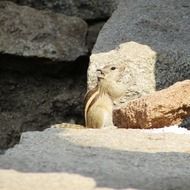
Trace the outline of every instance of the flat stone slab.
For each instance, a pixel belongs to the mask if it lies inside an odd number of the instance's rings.
[[[89,189],[125,189],[129,188],[148,190],[163,190],[176,189],[185,190],[190,189],[190,147],[190,134],[177,134],[166,132],[157,133],[153,130],[127,129],[65,129],[49,128],[42,132],[29,132],[23,133],[20,143],[13,148],[7,150],[5,154],[0,156],[0,188],[8,189],[34,189],[34,187],[41,187],[41,189],[80,189],[88,190]]]

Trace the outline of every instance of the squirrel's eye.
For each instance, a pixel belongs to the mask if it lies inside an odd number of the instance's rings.
[[[111,70],[115,70],[117,68],[115,67],[111,67]]]

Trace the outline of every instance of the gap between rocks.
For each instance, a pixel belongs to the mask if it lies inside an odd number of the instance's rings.
[[[19,142],[20,136],[23,131],[43,130],[53,124],[65,122],[71,122],[83,124],[83,98],[86,91],[86,73],[89,61],[89,56],[82,56],[73,62],[58,62],[43,58],[29,57],[30,58],[6,54],[1,54],[0,57],[0,113],[0,121],[1,125],[0,130],[0,137],[1,141],[0,145],[0,149],[8,148]]]

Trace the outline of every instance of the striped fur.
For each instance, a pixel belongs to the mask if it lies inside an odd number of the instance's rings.
[[[120,90],[116,82],[120,73],[123,69],[119,68],[115,65],[108,65],[101,69],[97,69],[98,73],[97,78],[98,76],[98,83],[96,87],[86,93],[85,100],[84,99],[85,107],[84,113],[85,117],[85,125],[86,127],[95,128],[101,128],[102,126],[109,125],[113,125],[112,118],[113,100],[121,96]]]
[[[96,87],[91,90],[89,90],[85,96],[85,101],[84,99],[85,105],[85,124],[86,128],[88,126],[87,115],[88,112],[90,108],[94,103],[97,98],[98,98],[99,94],[99,90],[98,85]]]
[[[99,82],[97,86],[88,92],[85,97],[85,125],[86,127],[90,127],[94,128],[94,126],[89,126],[88,115],[88,113],[91,108],[96,102],[100,100],[102,101],[102,98],[109,97],[108,93],[106,92],[108,91],[106,87],[105,85],[104,87],[104,83],[100,82]],[[106,101],[108,105],[111,104]],[[104,108],[106,111],[107,106]]]

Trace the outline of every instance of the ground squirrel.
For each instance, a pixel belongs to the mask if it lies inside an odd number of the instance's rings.
[[[85,127],[90,128],[98,128],[109,127],[114,126],[112,117],[113,103],[114,100],[120,97],[124,94],[124,90],[123,86],[119,85],[117,81],[124,68],[114,65],[107,65],[109,66],[106,66],[102,69],[97,69],[98,75],[98,81],[96,87],[89,91],[87,93],[85,97],[85,109],[84,113],[85,117]]]
[[[116,65],[110,65],[106,66],[101,69],[97,69],[98,75],[97,77],[98,81],[96,87],[90,90],[86,93],[84,102],[85,106],[84,114],[85,118],[85,127],[81,125],[72,124],[66,123],[55,125],[52,127],[61,128],[72,128],[79,129],[87,127],[85,128],[102,128],[113,127],[113,120],[112,116],[113,106],[113,101],[119,98],[123,95],[124,95],[124,87],[120,84],[118,82],[119,77],[124,70],[125,68],[120,66],[120,67]]]

